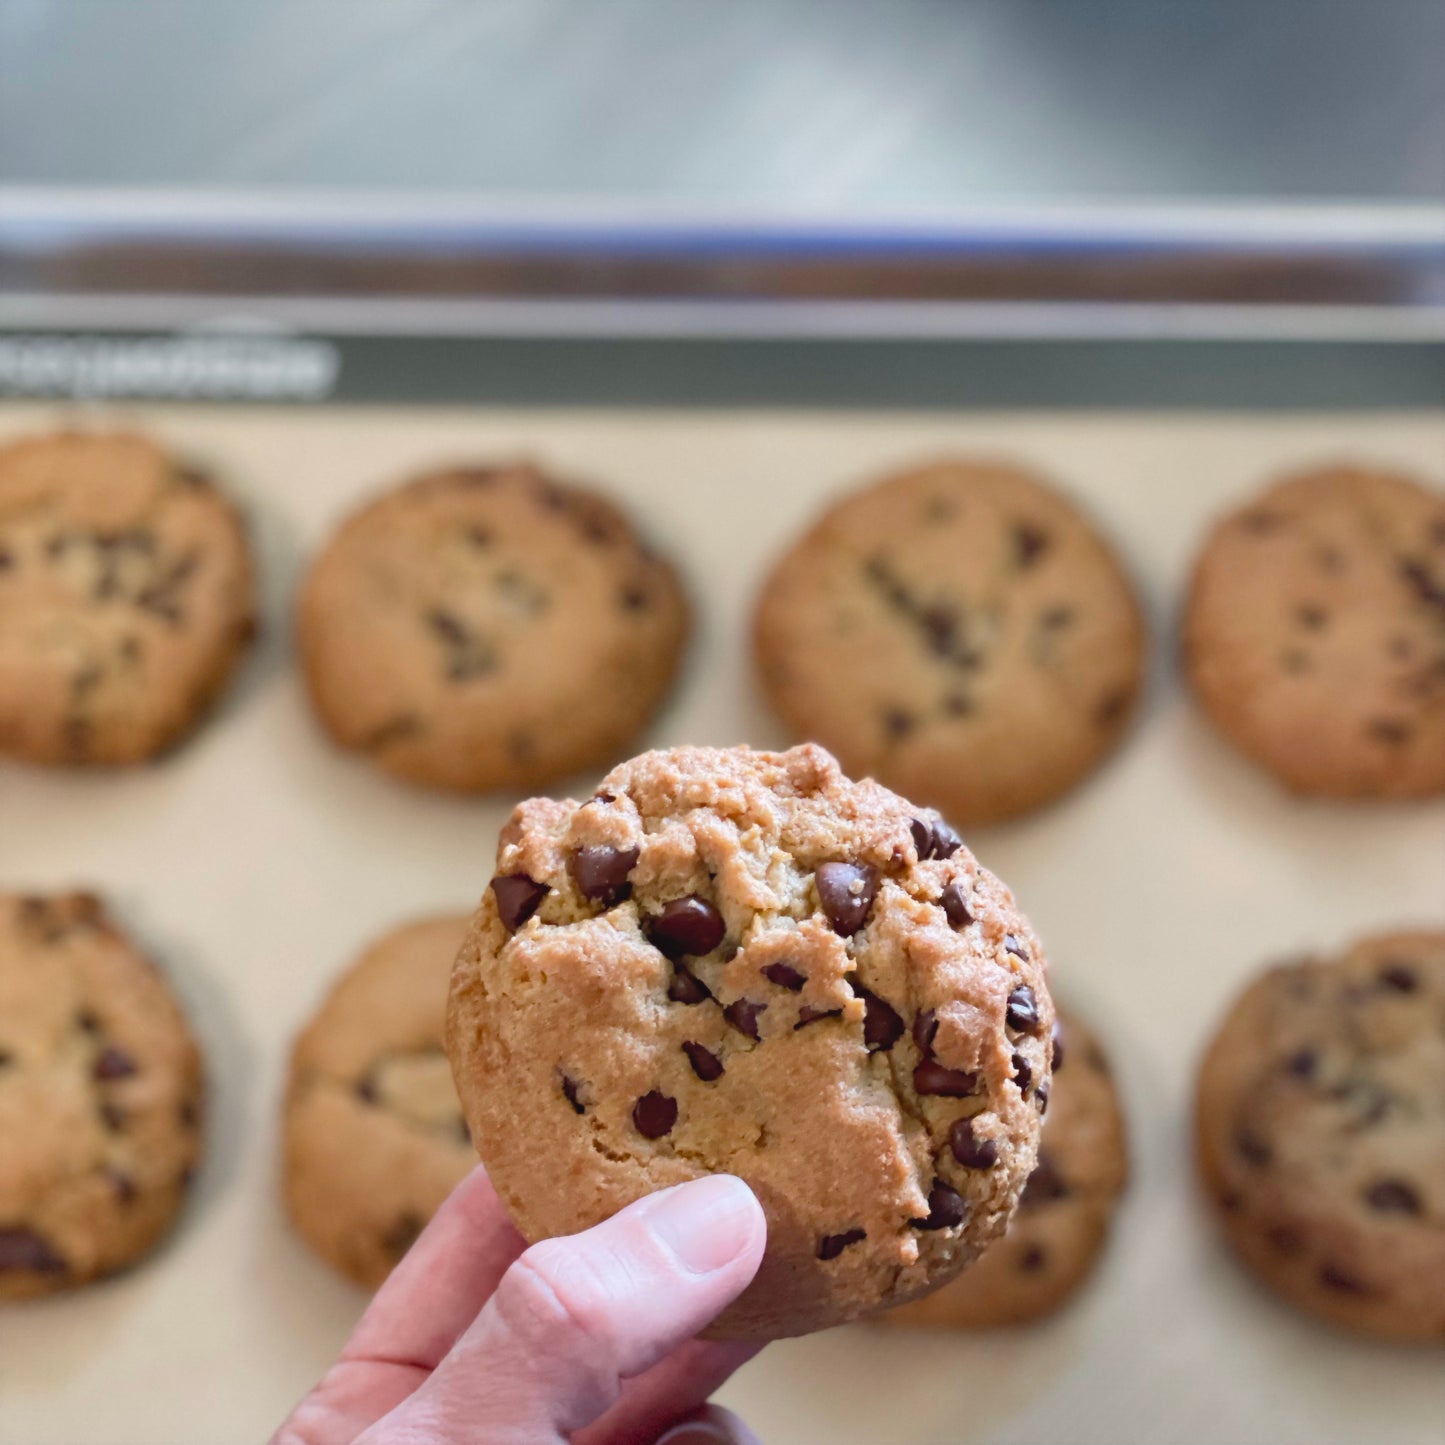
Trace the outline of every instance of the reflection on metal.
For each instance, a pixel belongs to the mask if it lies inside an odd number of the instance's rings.
[[[535,206],[523,212],[474,203],[371,198],[336,200],[11,191],[0,195],[0,328],[131,329],[217,324],[277,326],[343,334],[863,336],[1203,336],[1426,340],[1445,338],[1445,207],[1227,207],[1023,209],[867,222],[825,217],[757,220],[734,216],[618,215]]]

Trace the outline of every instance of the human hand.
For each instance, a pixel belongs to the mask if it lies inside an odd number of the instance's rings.
[[[756,1442],[732,1413],[703,1403],[759,1345],[694,1337],[751,1282],[763,1255],[767,1229],[761,1208],[747,1186],[733,1176],[711,1176],[646,1196],[591,1230],[525,1247],[480,1167],[459,1185],[376,1295],[335,1364],[276,1432],[271,1445],[619,1445]]]

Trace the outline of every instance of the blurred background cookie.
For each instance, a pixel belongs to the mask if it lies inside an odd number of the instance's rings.
[[[1291,1303],[1346,1327],[1375,1335],[1445,1342],[1445,947],[1445,933],[1399,933],[1364,939],[1335,959],[1299,963],[1268,970],[1245,990],[1225,1016],[1202,1063],[1196,1095],[1196,1139],[1199,1174],[1232,1246],[1247,1266]]]
[[[42,1294],[90,1281],[124,1267],[146,1253],[168,1229],[184,1197],[201,1149],[202,1076],[200,1055],[185,1018],[157,969],[110,923],[98,898],[72,892],[48,897],[0,895],[0,1302]]]
[[[755,620],[756,654],[764,692],[792,730],[833,750],[853,776],[871,775],[965,826],[1002,820],[1042,805],[1072,787],[1116,744],[1129,720],[1140,684],[1146,641],[1141,611],[1119,562],[1103,539],[1069,501],[1017,468],[947,459],[888,479],[837,501],[777,563],[760,597]]]
[[[453,1188],[477,1162],[442,1047],[448,978],[469,919],[459,916],[421,920],[399,927],[374,943],[336,983],[294,1046],[284,1117],[284,1197],[293,1226],[328,1263],[368,1287],[378,1286]]]
[[[1128,1173],[1127,1141],[1122,1111],[1107,1060],[1095,1036],[1074,1013],[1061,1008],[1054,1044],[1054,1073],[1036,1167],[1020,1199],[1019,1209],[1004,1236],[958,1278],[927,1296],[877,1317],[882,1323],[979,1329],[1030,1322],[1057,1310],[1091,1274],[1104,1247]]]
[[[346,520],[315,562],[299,599],[298,632],[308,685],[318,716],[338,744],[364,753],[387,771],[410,781],[460,791],[537,787],[565,774],[610,763],[650,718],[674,678],[689,627],[688,606],[674,570],[646,548],[620,510],[595,493],[560,485],[527,466],[438,471],[389,493]]]
[[[1237,748],[1297,792],[1343,796],[1417,796],[1445,792],[1445,496],[1404,477],[1378,469],[1338,466],[1293,476],[1264,491],[1216,525],[1197,560],[1184,623],[1185,663],[1194,692],[1216,726]]]
[[[252,565],[241,520],[233,507],[195,468],[176,462],[144,437],[64,432],[20,441],[0,449],[0,754],[51,764],[124,764],[151,758],[188,732],[227,679],[255,631]]]

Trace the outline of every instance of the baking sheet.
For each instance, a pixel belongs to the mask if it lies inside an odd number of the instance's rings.
[[[1438,1349],[1387,1347],[1346,1338],[1298,1317],[1255,1288],[1215,1242],[1193,1197],[1184,1127],[1193,1061],[1227,997],[1263,960],[1401,923],[1445,923],[1445,803],[1363,808],[1292,801],[1222,747],[1192,713],[1172,673],[1169,629],[1192,551],[1210,515],[1282,468],[1349,453],[1445,478],[1445,414],[884,413],[282,410],[160,407],[113,413],[213,466],[253,515],[268,593],[266,637],[219,713],[178,755],[144,772],[82,777],[0,765],[0,886],[96,885],[170,971],[208,1049],[213,1095],[209,1158],[178,1230],[158,1255],[131,1274],[84,1292],[0,1311],[0,1445],[249,1445],[265,1436],[332,1359],[365,1300],[289,1235],[276,1195],[277,1109],[288,1043],[332,976],[376,933],[415,913],[471,905],[489,876],[496,830],[512,802],[453,799],[410,791],[329,748],[308,715],[291,659],[285,609],[303,559],[358,499],[417,468],[448,459],[525,454],[614,491],[683,566],[698,606],[698,631],[683,682],[647,742],[784,743],[750,689],[744,619],[767,561],[829,494],[895,465],[957,447],[1032,462],[1089,504],[1122,546],[1156,623],[1155,677],[1142,720],[1118,756],[1078,792],[1042,816],[970,835],[975,851],[1013,886],[1049,947],[1058,991],[1091,1018],[1116,1060],[1130,1122],[1135,1178],[1096,1280],[1061,1318],[1022,1332],[957,1337],[854,1327],[770,1348],[721,1393],[770,1442],[1049,1442],[1423,1445],[1445,1429],[1445,1364]],[[0,409],[0,437],[76,417],[74,412],[18,405]]]

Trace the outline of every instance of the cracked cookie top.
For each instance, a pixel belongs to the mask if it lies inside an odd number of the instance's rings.
[[[121,764],[147,759],[181,739],[220,689],[255,631],[250,553],[238,513],[197,469],[175,462],[143,437],[121,434],[57,433],[0,448],[0,753],[46,764]]]
[[[1193,689],[1214,723],[1239,749],[1297,792],[1344,796],[1420,796],[1445,792],[1445,496],[1398,475],[1359,467],[1336,466],[1284,479],[1221,521],[1204,546],[1196,564],[1184,628],[1186,666]]]
[[[943,460],[886,479],[842,498],[777,562],[758,601],[754,646],[763,687],[780,716],[799,734],[832,748],[850,773],[871,775],[966,825],[994,822],[1043,805],[1084,777],[1120,739],[1132,713],[1143,667],[1145,633],[1140,609],[1118,560],[1091,524],[1068,500],[1017,468],[974,461]]]
[[[429,474],[375,500],[344,523],[310,568],[298,606],[298,633],[310,694],[321,721],[340,745],[367,754],[380,768],[413,782],[460,791],[539,786],[577,769],[609,765],[650,717],[672,682],[688,631],[688,607],[675,572],[645,546],[621,511],[596,493],[561,485],[526,465],[453,469]]]
[[[476,1163],[443,1047],[447,979],[469,921],[464,915],[410,921],[379,938],[337,981],[294,1045],[285,1110],[284,1191],[288,1212],[299,1232],[334,1266],[369,1287],[378,1286],[451,1191]]]
[[[615,769],[585,803],[536,799],[521,804],[501,834],[497,864],[453,973],[447,1047],[476,1146],[519,1227],[532,1240],[589,1226],[646,1192],[710,1172],[734,1171],[753,1186],[769,1218],[768,1251],[756,1281],[719,1323],[720,1333],[777,1336],[822,1328],[919,1295],[954,1275],[1005,1227],[1032,1167],[1050,1084],[1052,1011],[1042,949],[1007,889],[977,863],[946,822],[871,781],[851,782],[822,748],[808,744],[781,754],[691,747],[645,754]]]
[[[99,900],[87,893],[44,896],[0,895],[0,1301],[47,1293],[109,1274],[138,1258],[161,1237],[180,1205],[200,1153],[202,1082],[199,1052],[180,1010],[160,974],[111,924]]]

